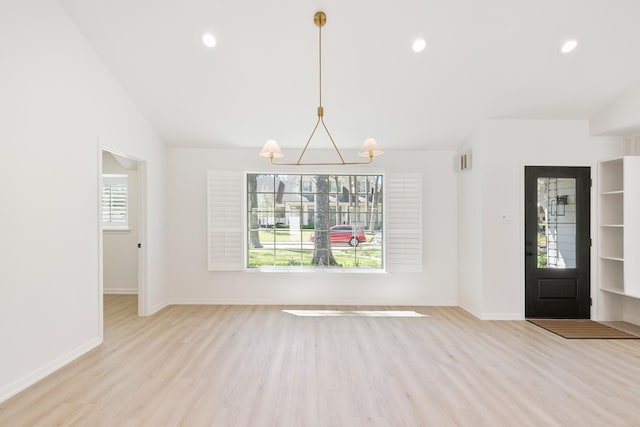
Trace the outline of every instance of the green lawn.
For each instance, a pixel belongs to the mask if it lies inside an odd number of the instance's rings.
[[[269,229],[261,229],[259,232],[260,237],[260,241],[264,243],[275,242],[300,242],[298,241],[309,242],[310,240],[310,236],[313,232],[313,230],[300,230],[300,232],[294,232],[292,235],[288,229],[277,229],[273,230]],[[302,235],[300,238],[300,234]]]
[[[305,229],[292,233],[287,229],[260,229],[260,242],[266,247],[250,249],[248,256],[248,267],[253,268],[263,266],[310,266],[313,255],[313,246],[310,240],[310,236],[314,231]],[[334,258],[344,268],[382,268],[382,247],[368,243],[361,244],[354,248],[342,243],[337,243],[332,246]],[[367,242],[374,242],[374,233],[367,233]]]
[[[537,252],[538,250],[537,259],[537,268],[547,268],[547,252],[546,254],[547,238],[546,233],[542,232],[543,231],[538,231],[537,242]]]
[[[249,252],[249,267],[252,268],[262,266],[311,266],[311,262],[314,250],[310,249],[295,250],[283,249],[274,250],[252,249]],[[333,251],[334,257],[339,265],[344,268],[382,268],[382,263],[380,247],[371,249],[363,249],[339,251]]]
[[[291,233],[289,229],[260,229],[259,234],[261,243],[282,242],[310,242],[310,235],[314,233],[314,230],[307,229],[303,229],[298,232]],[[374,240],[374,233],[369,232],[365,232],[367,241],[372,243]]]
[[[311,266],[311,262],[313,255],[313,248],[270,248],[249,249],[249,268],[264,266]],[[359,245],[357,248],[346,247],[334,248],[332,252],[338,264],[345,268],[382,268],[382,251],[380,246]]]

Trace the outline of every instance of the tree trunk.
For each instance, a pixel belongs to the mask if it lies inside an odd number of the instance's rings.
[[[365,229],[370,230],[371,225],[372,214],[370,213],[372,210],[373,200],[372,198],[370,202],[370,193],[373,198],[373,190],[370,184],[369,177],[365,177],[365,210],[364,208],[365,213],[365,223],[364,225]]]
[[[257,186],[257,175],[253,174],[248,174],[248,183],[250,199],[250,216],[249,220],[250,224],[249,248],[262,248],[259,232],[259,224],[257,212],[258,207]]]
[[[382,186],[380,182],[380,177],[378,176],[375,181],[373,191],[374,191],[373,196],[371,212],[371,217],[369,227],[369,231],[374,231],[376,227],[378,220],[379,209],[380,203],[382,199]]]
[[[312,261],[312,265],[321,266],[339,266],[332,254],[331,247],[329,227],[330,206],[329,199],[329,177],[325,175],[317,176],[316,184],[317,186],[316,199],[315,226],[314,234],[315,236],[314,249],[314,253]]]

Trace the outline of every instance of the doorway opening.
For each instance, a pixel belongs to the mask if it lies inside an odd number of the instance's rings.
[[[146,175],[145,161],[108,149],[100,148],[99,184],[100,208],[99,224],[100,244],[99,268],[101,317],[103,316],[102,297],[107,294],[126,294],[138,296],[138,316],[144,316],[146,311],[146,257],[143,243],[146,229]]]

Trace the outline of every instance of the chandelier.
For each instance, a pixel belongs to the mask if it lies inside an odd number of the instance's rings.
[[[273,160],[284,156],[278,144],[275,140],[268,140],[258,155],[270,158],[271,164],[278,165],[298,166],[309,165],[349,165],[370,164],[375,156],[383,154],[375,139],[371,138],[366,139],[358,153],[359,156],[369,158],[365,161],[349,162],[345,161],[328,129],[324,121],[324,110],[322,104],[322,28],[326,22],[326,13],[319,11],[314,14],[314,23],[319,30],[319,105],[317,108],[317,120],[313,129],[298,159],[295,163],[282,163]],[[320,123],[326,132],[340,161],[338,162],[303,162],[302,160],[311,141],[315,134]]]

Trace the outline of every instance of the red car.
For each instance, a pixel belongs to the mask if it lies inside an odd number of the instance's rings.
[[[360,243],[365,242],[366,238],[364,230],[362,226],[340,225],[335,225],[330,228],[330,243],[348,243],[352,246],[356,246]],[[310,236],[310,241],[315,242],[315,235],[312,233]]]

